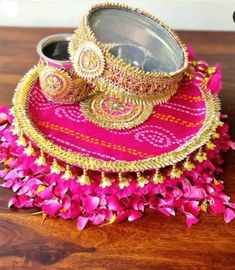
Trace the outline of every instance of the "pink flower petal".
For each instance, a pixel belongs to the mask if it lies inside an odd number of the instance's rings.
[[[225,212],[224,213],[224,219],[226,223],[230,223],[235,217],[235,214],[233,210],[229,208],[226,208]]]
[[[15,195],[14,197],[11,198],[8,203],[8,208],[9,208],[17,203],[17,199]]]
[[[42,208],[43,212],[47,214],[51,217],[56,217],[59,212],[59,211],[62,207],[62,206],[57,200],[54,199],[50,200],[44,201],[44,205],[43,203]]]
[[[79,216],[77,219],[77,227],[79,230],[83,230],[85,227],[89,219],[87,217]]]
[[[194,224],[198,223],[199,221],[199,219],[194,216],[190,214],[187,214],[186,217],[186,223],[188,227],[190,227]]]
[[[196,54],[192,46],[190,44],[187,48],[188,56],[189,61],[193,61],[196,57]]]
[[[37,196],[44,200],[52,199],[54,196],[53,192],[53,188],[51,187],[52,186],[48,187],[44,190],[38,193]]]
[[[216,71],[210,78],[208,83],[208,87],[212,92],[217,94],[222,88],[222,74],[220,65],[217,64],[216,67]]]
[[[142,218],[142,212],[133,210],[130,210],[128,218],[129,221],[133,221],[140,218],[141,216]]]
[[[98,216],[97,214],[92,222],[92,224],[97,225],[98,225],[104,222],[105,218],[105,216],[100,214],[98,214]]]
[[[108,208],[111,210],[113,210],[118,212],[123,210],[123,206],[118,198],[114,195],[107,199],[108,203],[106,204],[108,204]]]
[[[83,207],[84,211],[88,212],[89,213],[96,209],[99,203],[99,199],[100,198],[96,197],[89,196],[83,199]]]

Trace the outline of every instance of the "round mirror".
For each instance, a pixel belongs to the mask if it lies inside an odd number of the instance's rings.
[[[179,44],[171,32],[170,32],[154,20],[136,11],[119,7],[100,7],[91,12],[88,18],[89,25],[95,36],[100,42],[111,45],[110,53],[135,67],[147,72],[157,72],[166,73],[175,72],[183,66],[184,62],[184,54]]]

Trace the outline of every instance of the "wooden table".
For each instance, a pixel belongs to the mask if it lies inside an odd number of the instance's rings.
[[[207,215],[202,215],[201,222],[190,229],[186,227],[184,218],[181,214],[169,218],[153,211],[147,211],[144,218],[134,222],[125,222],[115,225],[101,227],[89,226],[82,232],[77,231],[75,221],[58,219],[47,219],[43,226],[40,225],[41,217],[29,215],[34,210],[23,210],[7,209],[7,202],[13,192],[0,188],[0,270],[17,269],[57,269],[102,270],[106,269],[117,270],[143,269],[148,270],[170,270],[174,269],[185,270],[235,269],[235,223],[225,224],[222,216],[215,217]],[[35,47],[38,40],[47,35],[59,32],[71,32],[73,29],[19,28],[0,28],[0,104],[11,104],[11,100],[15,86],[23,74],[38,61]],[[231,132],[235,140],[235,33],[207,32],[179,32],[180,36],[188,44],[192,44],[198,54],[198,58],[208,60],[211,64],[218,61],[222,63],[224,88],[221,94],[223,112],[229,114],[228,122],[231,126]],[[235,152],[231,151],[225,155],[224,173],[222,177],[225,181],[226,191],[235,202]]]

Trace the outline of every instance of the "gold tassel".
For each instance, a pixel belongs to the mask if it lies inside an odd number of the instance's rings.
[[[39,185],[37,190],[36,193],[37,194],[45,190],[46,188],[47,187],[43,185]]]
[[[172,166],[172,169],[170,173],[170,178],[173,178],[171,179],[176,178],[180,178],[181,174],[182,176],[183,171],[177,168],[175,164]]]
[[[209,76],[215,73],[216,71],[216,67],[214,66],[210,66],[212,67],[208,67],[207,72],[207,73]]]
[[[220,127],[224,125],[224,124],[225,123],[220,120],[218,123],[218,124]]]
[[[86,185],[90,185],[91,183],[89,176],[88,177],[87,172],[84,168],[83,173],[82,175],[78,177],[77,182],[81,184],[79,185],[83,185],[81,186]]]
[[[34,156],[36,154],[34,149],[31,143],[32,142],[29,142],[28,147],[24,149],[24,154],[26,154],[28,156]]]
[[[103,171],[101,173],[101,180],[100,187],[105,188],[106,187],[110,187],[112,185],[112,181],[107,177]]]
[[[129,182],[127,178],[122,176],[122,174],[120,173],[118,173],[119,184],[119,188],[122,189],[129,186]]]
[[[183,164],[184,169],[189,170],[187,171],[192,171],[195,167],[193,163],[192,162],[191,163],[189,158],[188,156]]]
[[[59,164],[56,159],[53,159],[52,166],[51,164],[50,170],[51,168],[51,173],[59,174],[64,170],[62,166],[60,165]]]
[[[213,140],[214,139],[220,138],[220,134],[216,132],[212,135]]]
[[[14,107],[11,107],[9,111],[9,112],[13,117],[15,113]]]
[[[216,146],[213,142],[209,141],[206,145],[206,146],[209,150],[213,150],[217,147]]]
[[[74,176],[71,170],[70,171],[70,166],[68,165],[66,165],[65,173],[63,174],[62,179],[67,180],[74,178]]]
[[[27,144],[27,142],[23,134],[24,133],[20,133],[20,134],[17,140],[16,141],[17,146],[24,146],[24,148]]]
[[[207,160],[207,154],[201,150],[203,149],[201,147],[195,157],[196,160],[201,163],[206,160]]]
[[[156,184],[158,184],[163,183],[164,179],[163,175],[161,174],[159,169],[156,169],[153,179],[153,183]]]
[[[141,175],[141,172],[137,172],[137,176],[138,186],[142,188],[147,184],[150,182],[146,179],[146,178]]]
[[[46,166],[47,164],[43,151],[40,151],[40,156],[35,160],[35,164],[39,166]]]

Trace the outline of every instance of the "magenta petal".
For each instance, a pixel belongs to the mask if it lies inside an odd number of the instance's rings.
[[[17,203],[17,198],[15,196],[11,198],[8,203],[8,208],[9,208]]]
[[[195,59],[196,55],[196,54],[192,46],[190,44],[187,48],[188,56],[189,61],[193,61]]]
[[[175,212],[173,208],[165,206],[165,207],[158,208],[159,211],[167,216],[169,216],[173,215],[174,217],[175,213]]]
[[[206,193],[204,189],[203,188],[199,188],[199,187],[194,186],[192,187],[191,188],[191,192],[189,198],[195,200],[204,200],[206,196]]]
[[[235,217],[235,214],[233,210],[229,208],[226,208],[225,212],[224,213],[224,219],[226,223],[230,223]]]
[[[111,210],[113,210],[118,212],[123,210],[123,207],[119,199],[115,196],[111,196],[107,201],[108,201],[108,208]]]
[[[223,202],[220,198],[213,198],[210,202],[210,206],[208,208],[209,212],[216,215],[219,214],[220,214],[224,213],[225,209],[225,206]]]
[[[50,199],[54,197],[53,191],[51,186],[49,187],[48,187],[44,190],[38,193],[37,196],[42,199],[46,200]]]
[[[186,217],[186,223],[188,227],[190,227],[194,224],[198,223],[199,221],[199,219],[194,216],[190,214],[187,214]]]
[[[15,192],[24,185],[24,182],[17,182],[12,186],[12,190]]]
[[[216,73],[212,75],[208,83],[208,87],[212,92],[217,94],[222,88],[222,74],[220,65],[216,65]]]
[[[119,213],[118,213],[116,221],[117,223],[122,221],[126,219],[128,217],[129,213],[129,211],[123,211]]]
[[[18,177],[18,175],[16,171],[14,170],[12,170],[8,172],[4,178],[6,180],[17,179]]]
[[[9,188],[13,186],[12,185],[15,183],[11,180],[8,181],[4,182],[3,182],[0,186],[5,188]]]
[[[83,199],[83,207],[86,212],[91,212],[95,209],[96,209],[99,203],[99,199],[100,198],[96,197],[89,196]]]
[[[79,216],[77,219],[77,227],[79,230],[83,230],[85,227],[89,219],[87,217]]]
[[[133,221],[140,218],[142,215],[142,213],[140,211],[130,210],[128,218],[129,221]]]
[[[199,202],[197,201],[187,201],[189,202],[185,202],[183,206],[184,206],[184,210],[186,214],[187,213],[191,214],[195,216],[199,215]]]
[[[17,194],[17,195],[21,195],[26,194],[29,190],[29,186],[25,186],[27,185],[23,186],[21,187],[23,188],[20,188]]]
[[[104,222],[105,216],[100,214],[98,214],[98,216],[97,214],[92,222],[92,224],[97,225],[98,225]]]
[[[61,205],[57,200],[54,199],[52,200],[45,201],[43,205],[42,206],[42,210],[51,217],[55,217],[58,213],[62,206]]]

